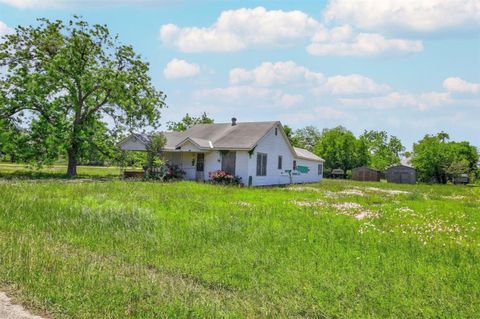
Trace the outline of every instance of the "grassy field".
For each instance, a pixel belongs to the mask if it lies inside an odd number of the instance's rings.
[[[325,180],[320,184],[264,189],[232,188],[185,182],[169,184],[117,181],[93,182],[61,180],[36,182],[0,179],[0,287],[29,308],[56,318],[216,318],[291,317],[329,318],[374,317],[383,318],[458,317],[477,317],[480,304],[480,188],[448,185],[398,185]]]
[[[39,169],[20,164],[2,163],[0,161],[0,179],[53,179],[51,178],[60,179],[67,178],[66,171],[67,169],[65,165],[57,165],[45,166]],[[105,179],[118,178],[120,175],[120,167],[114,167],[78,166],[77,170],[78,178]]]

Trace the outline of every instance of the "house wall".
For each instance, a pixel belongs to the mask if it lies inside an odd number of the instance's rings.
[[[323,163],[301,159],[297,159],[297,168],[300,168],[300,166],[308,168],[308,172],[304,172],[307,171],[303,169],[299,169],[293,172],[292,181],[294,183],[308,183],[317,182],[322,179],[323,171]],[[322,165],[321,174],[318,174],[318,164]]]
[[[246,171],[245,170],[245,165],[242,169],[242,182],[247,186],[250,175],[252,179],[252,186],[277,185],[281,185],[293,183],[298,183],[317,182],[321,180],[322,175],[318,175],[318,166],[319,162],[300,159],[295,159],[286,139],[282,133],[279,126],[277,135],[275,135],[275,128],[272,128],[257,145],[251,157],[249,156],[248,152],[237,153],[237,168],[243,160],[247,160]],[[257,153],[267,153],[267,165],[266,176],[256,176],[257,166]],[[306,167],[307,172],[293,171],[291,176],[287,171],[293,169],[293,162],[294,158],[297,162],[297,167],[300,166]],[[282,169],[278,169],[278,156],[282,155]]]
[[[221,168],[221,159],[220,152],[218,151],[214,151],[206,153],[205,153],[204,174],[204,180],[209,180],[209,172],[211,172],[222,169]]]
[[[139,141],[138,141],[133,135],[129,137],[121,143],[121,149],[127,151],[145,151],[146,149],[144,144]]]

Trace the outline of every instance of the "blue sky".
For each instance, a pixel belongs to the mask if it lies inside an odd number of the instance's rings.
[[[344,125],[358,135],[365,129],[385,130],[401,138],[407,147],[428,133],[432,134],[444,130],[455,140],[468,140],[480,147],[480,0],[391,0],[264,1],[86,0],[0,0],[0,34],[8,33],[17,25],[35,24],[38,17],[67,20],[74,14],[81,15],[91,23],[107,24],[114,33],[118,33],[122,42],[130,44],[151,64],[151,73],[155,86],[166,93],[169,107],[162,114],[164,122],[181,118],[186,112],[197,115],[205,111],[218,122],[226,122],[234,115],[240,121],[278,120],[295,128],[311,125],[321,128]]]

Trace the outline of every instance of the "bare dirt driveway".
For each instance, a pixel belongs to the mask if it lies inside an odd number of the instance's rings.
[[[44,319],[44,318],[31,314],[25,310],[22,306],[12,304],[10,299],[7,295],[0,291],[0,318],[3,319]]]

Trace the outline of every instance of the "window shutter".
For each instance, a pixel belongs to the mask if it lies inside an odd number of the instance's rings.
[[[263,154],[257,153],[257,167],[256,174],[257,176],[261,176],[261,165],[262,161],[261,160],[261,155]]]
[[[262,162],[263,170],[263,176],[266,176],[267,174],[267,154],[263,154],[263,164]]]

